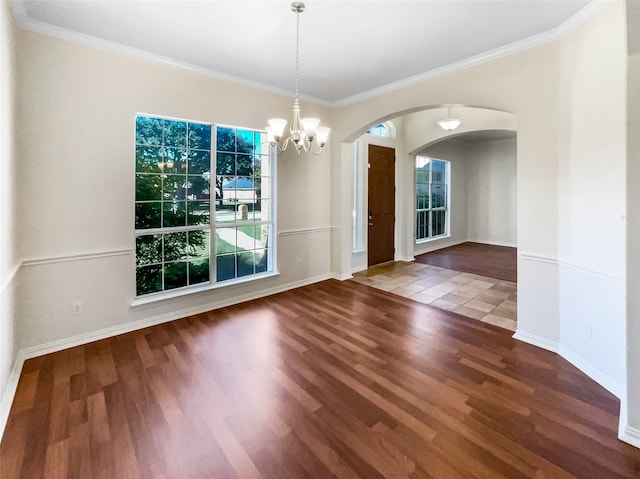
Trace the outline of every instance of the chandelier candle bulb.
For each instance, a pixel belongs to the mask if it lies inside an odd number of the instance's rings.
[[[317,137],[316,139],[320,147],[322,147],[325,145],[329,135],[331,128],[324,126],[322,126],[317,128]]]
[[[277,142],[276,141],[271,127],[266,127],[265,130],[267,134],[268,140],[269,143],[273,145]]]
[[[268,123],[270,127],[272,135],[276,142],[279,142],[283,136],[285,127],[286,127],[287,121],[283,119],[269,119]]]
[[[303,118],[301,121],[304,132],[304,136],[311,141],[316,135],[316,131],[319,125],[320,120],[315,118]]]

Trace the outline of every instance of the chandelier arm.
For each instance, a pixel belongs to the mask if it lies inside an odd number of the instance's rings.
[[[298,146],[294,141],[291,136],[290,136],[286,138],[282,144],[279,143],[281,142],[276,143],[276,146],[278,153],[282,153],[288,148],[289,144],[295,145],[294,146],[297,154],[299,157],[303,148],[305,152],[308,151],[303,145]]]
[[[323,151],[323,147],[322,146],[318,146],[318,148],[317,152],[313,150],[312,146],[309,151],[315,156],[317,156],[321,155],[322,151]]]
[[[289,143],[292,142],[291,137],[287,137],[283,143],[281,147],[278,143],[279,152],[281,153],[285,151],[288,146]]]

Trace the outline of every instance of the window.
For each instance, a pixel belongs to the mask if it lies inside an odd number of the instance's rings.
[[[216,246],[216,277],[218,282],[268,271],[270,253],[267,239],[271,236],[272,214],[271,204],[272,194],[272,169],[268,146],[262,144],[262,136],[266,140],[266,135],[261,132],[223,127],[217,127],[216,161],[216,201],[215,214]]]
[[[422,240],[448,235],[448,206],[449,162],[425,157],[416,156],[416,240]]]
[[[378,136],[385,137],[389,136],[387,128],[383,123],[377,125],[371,129],[367,131],[367,133],[373,135]]]
[[[272,230],[272,168],[269,147],[262,144],[263,132],[172,119],[138,116],[136,120],[136,186],[135,209],[136,263],[136,290],[138,296],[231,279],[271,271],[272,246],[269,241]]]
[[[364,214],[363,195],[363,183],[364,179],[363,170],[364,169],[363,146],[360,141],[354,141],[354,155],[353,159],[354,163],[353,203],[352,215],[353,229],[353,238],[352,253],[364,252],[363,223]]]

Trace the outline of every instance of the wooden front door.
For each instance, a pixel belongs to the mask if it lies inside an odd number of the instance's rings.
[[[395,186],[395,150],[391,148],[369,145],[368,154],[369,165],[368,172],[368,260],[369,266],[394,260]]]

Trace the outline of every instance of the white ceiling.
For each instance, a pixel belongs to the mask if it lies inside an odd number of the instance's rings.
[[[307,0],[305,12],[300,15],[301,40],[300,55],[300,88],[302,97],[326,104],[342,104],[448,70],[539,43],[554,37],[565,27],[583,17],[594,7],[588,0],[433,0],[411,1],[333,1]],[[152,54],[156,59],[182,65],[217,76],[288,94],[294,90],[295,66],[295,14],[289,9],[290,1],[162,1],[60,0],[32,1],[17,0],[12,3],[18,24],[22,27],[76,41],[136,55]]]

